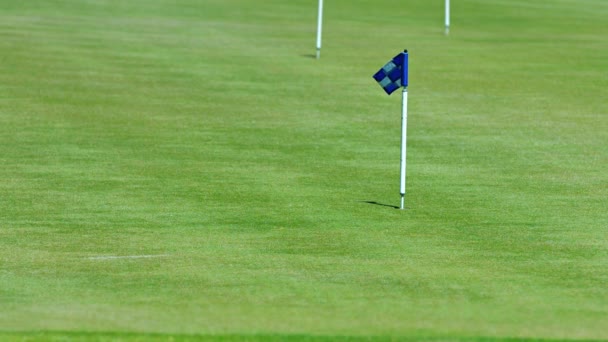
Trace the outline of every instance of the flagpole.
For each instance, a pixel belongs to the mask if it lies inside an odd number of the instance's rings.
[[[450,0],[445,0],[445,35],[449,35],[450,27]]]
[[[400,190],[401,198],[400,209],[404,209],[405,196],[406,190],[406,160],[407,126],[407,109],[408,97],[407,86],[402,88],[402,129],[401,146],[400,181]]]
[[[402,88],[402,128],[401,147],[400,170],[400,190],[401,198],[400,209],[404,209],[406,189],[406,154],[407,132],[407,110],[408,94],[407,89],[409,82],[409,55],[406,49],[387,63],[377,72],[373,75],[373,79],[379,84],[388,95],[392,94],[397,89]]]
[[[319,0],[318,7],[318,14],[317,29],[316,50],[316,58],[319,59],[320,57],[321,45],[322,27],[323,7],[323,0]]]

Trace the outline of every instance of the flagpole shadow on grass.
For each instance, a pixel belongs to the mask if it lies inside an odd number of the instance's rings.
[[[386,204],[381,203],[374,201],[361,201],[364,203],[380,206],[389,207],[395,209],[400,209],[400,207],[398,206]]]

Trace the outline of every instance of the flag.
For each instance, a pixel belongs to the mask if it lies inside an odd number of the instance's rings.
[[[380,85],[388,95],[389,95],[399,88],[408,86],[408,54],[406,50],[396,56],[379,70],[373,77]]]

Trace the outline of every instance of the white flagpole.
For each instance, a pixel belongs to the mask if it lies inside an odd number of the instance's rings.
[[[450,27],[450,0],[445,0],[445,34],[448,35],[449,35]]]
[[[400,209],[404,210],[404,204],[406,189],[406,154],[407,132],[407,108],[408,96],[407,87],[403,87],[402,94],[402,127],[401,150],[401,154],[400,177],[400,188],[401,200]]]
[[[316,58],[319,59],[320,57],[321,44],[322,26],[323,6],[323,0],[319,0],[318,9],[318,16],[317,29],[316,50]]]

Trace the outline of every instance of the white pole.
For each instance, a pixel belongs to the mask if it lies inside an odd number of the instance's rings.
[[[404,210],[404,204],[406,189],[406,154],[407,132],[407,106],[408,96],[407,87],[404,87],[402,91],[402,132],[401,147],[401,151],[400,180],[401,178],[400,186],[401,202],[400,209]]]
[[[317,30],[316,51],[316,58],[319,59],[320,57],[321,44],[322,26],[323,6],[323,0],[319,0],[318,9],[318,15]]]
[[[448,35],[450,30],[450,0],[445,0],[445,34]]]

